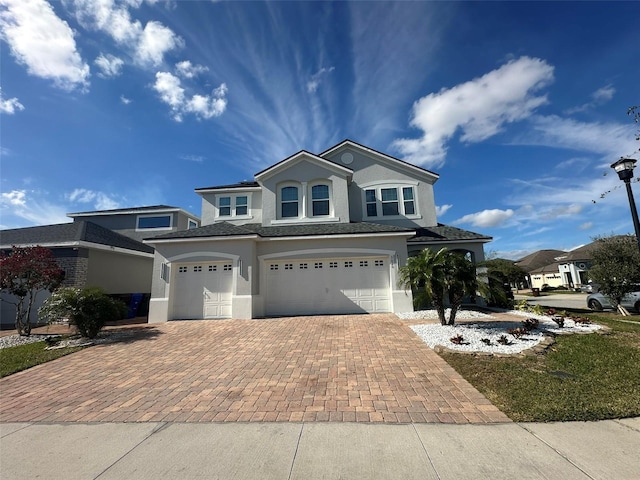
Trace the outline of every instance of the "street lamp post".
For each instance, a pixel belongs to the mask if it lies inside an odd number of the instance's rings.
[[[636,238],[639,250],[640,250],[640,222],[638,217],[638,213],[631,188],[631,180],[633,177],[633,171],[636,163],[636,159],[629,159],[621,158],[621,159],[611,165],[611,166],[617,173],[619,177],[625,184],[630,205]]]

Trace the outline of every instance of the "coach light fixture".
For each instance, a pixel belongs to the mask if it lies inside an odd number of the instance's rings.
[[[631,187],[631,180],[633,177],[633,172],[637,161],[634,159],[622,158],[610,165],[617,173],[619,177],[625,184],[629,201],[635,232],[639,250],[640,250],[640,223],[636,206]]]

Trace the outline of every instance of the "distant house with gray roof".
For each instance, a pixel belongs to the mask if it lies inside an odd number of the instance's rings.
[[[78,221],[69,223],[12,229],[0,231],[0,248],[7,253],[15,246],[42,246],[50,249],[65,274],[62,286],[73,287],[97,286],[102,288],[109,294],[121,296],[128,300],[132,294],[149,295],[151,288],[151,275],[154,253],[153,248],[138,241],[88,221]],[[2,326],[13,325],[15,318],[15,307],[10,303],[2,301]],[[48,292],[40,292],[37,307],[48,297]],[[32,323],[37,323],[37,311],[34,311],[31,319]],[[143,305],[141,314],[146,314],[146,306]]]

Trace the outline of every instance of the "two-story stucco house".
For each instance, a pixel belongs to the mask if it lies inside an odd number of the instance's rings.
[[[425,248],[448,248],[467,251],[476,262],[484,260],[483,245],[491,238],[437,223],[433,187],[438,178],[437,174],[347,140],[318,155],[301,151],[256,174],[254,181],[195,189],[202,198],[202,227],[161,235],[144,241],[156,247],[149,318],[151,323],[177,319],[222,318],[250,318],[291,315],[413,311],[411,293],[398,287],[398,270],[411,255]]]

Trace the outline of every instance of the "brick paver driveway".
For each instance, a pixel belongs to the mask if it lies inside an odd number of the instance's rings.
[[[93,347],[0,380],[0,421],[85,422],[126,422],[167,421],[180,422],[271,421],[439,422],[477,423],[510,421],[501,412],[430,349],[395,315],[352,315],[303,317],[262,320],[238,320],[175,322],[144,328],[135,340]]]

